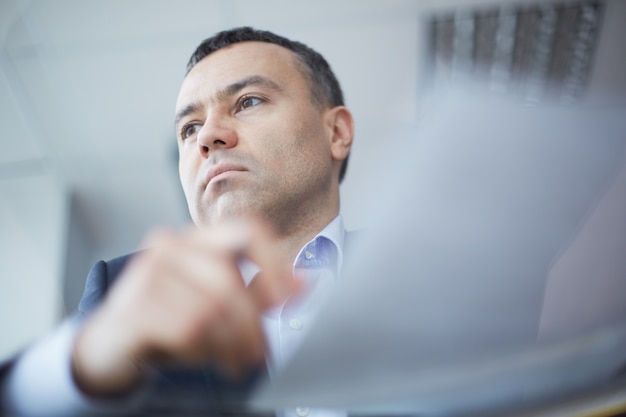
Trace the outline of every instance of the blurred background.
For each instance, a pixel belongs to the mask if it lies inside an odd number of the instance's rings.
[[[307,44],[325,55],[339,78],[356,123],[356,136],[347,176],[342,186],[342,211],[348,229],[367,227],[368,220],[361,207],[376,198],[380,174],[407,142],[412,140],[427,109],[433,91],[469,81],[474,88],[496,94],[511,94],[531,104],[545,100],[603,106],[626,104],[626,1],[472,0],[348,0],[334,1],[158,0],[0,0],[0,360],[7,357],[44,333],[77,307],[89,267],[99,259],[108,259],[137,249],[145,232],[157,226],[180,227],[189,223],[186,205],[178,182],[176,145],[173,127],[174,104],[188,58],[199,42],[218,31],[243,24],[266,29]]]

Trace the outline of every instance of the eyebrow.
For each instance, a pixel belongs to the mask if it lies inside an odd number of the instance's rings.
[[[282,92],[283,90],[279,85],[270,79],[259,75],[254,75],[233,83],[218,91],[215,95],[217,101],[223,101],[236,94],[243,89],[249,86],[260,86],[268,88],[277,92]],[[176,127],[181,119],[190,114],[201,110],[202,106],[199,102],[195,102],[186,106],[177,113],[175,117],[175,125]]]
[[[176,114],[174,125],[177,126],[180,120],[190,114],[201,110],[201,105],[198,103],[192,103],[183,108],[183,109]]]

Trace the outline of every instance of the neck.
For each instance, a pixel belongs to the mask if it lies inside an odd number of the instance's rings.
[[[285,255],[284,260],[285,264],[292,265],[301,249],[327,226],[338,214],[338,212],[334,212],[333,214],[325,217],[320,217],[314,221],[300,223],[297,227],[292,228],[289,232],[282,230],[279,231],[279,238],[278,243],[280,251]]]
[[[302,247],[312,239],[332,221],[339,214],[339,196],[338,183],[325,193],[320,193],[306,199],[299,198],[289,204],[279,208],[275,211],[265,212],[266,219],[273,224],[278,237],[281,253],[285,253],[285,262],[292,264]]]

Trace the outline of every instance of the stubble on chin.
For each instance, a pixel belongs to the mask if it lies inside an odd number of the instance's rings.
[[[260,199],[255,199],[254,193],[243,192],[241,191],[231,191],[222,194],[212,201],[205,201],[201,199],[196,203],[196,213],[194,221],[198,226],[205,226],[209,227],[214,226],[226,221],[243,218],[262,218],[266,217],[260,205]]]

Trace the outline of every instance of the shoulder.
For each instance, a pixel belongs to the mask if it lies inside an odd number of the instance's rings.
[[[112,284],[128,262],[136,253],[133,253],[115,258],[108,261],[98,261],[91,269],[87,277],[84,292],[79,304],[78,309],[79,315],[84,316],[89,314],[103,299]]]
[[[127,263],[133,256],[137,254],[137,252],[132,253],[124,255],[110,260],[106,262],[99,261],[106,266],[107,276],[110,280],[114,280],[116,278]]]

